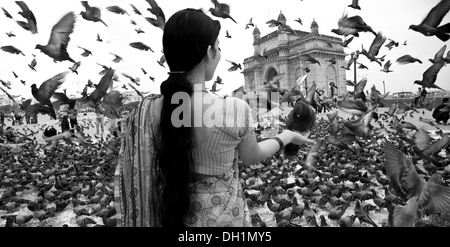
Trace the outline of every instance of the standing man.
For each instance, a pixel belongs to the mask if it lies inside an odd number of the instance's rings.
[[[78,125],[77,118],[78,113],[76,109],[74,108],[70,108],[68,111],[68,115],[70,122],[70,128],[72,129],[76,129]]]
[[[0,111],[0,124],[3,125],[4,123],[5,116],[3,111]]]
[[[95,111],[96,115],[96,133],[97,135],[100,134],[99,131],[101,128],[101,135],[103,138],[104,128],[104,118],[102,113],[98,110]]]
[[[427,92],[425,88],[426,87],[422,87],[422,91],[421,91],[419,100],[420,106],[423,106],[423,103],[426,98]]]

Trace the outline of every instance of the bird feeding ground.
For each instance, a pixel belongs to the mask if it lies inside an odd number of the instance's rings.
[[[74,212],[72,203],[69,203],[63,211],[57,213],[52,217],[41,221],[35,218],[32,219],[23,226],[80,226],[77,222],[77,217]],[[260,216],[266,226],[273,227],[279,226],[274,212],[269,209],[266,202],[262,205],[256,205],[252,207]],[[419,128],[423,127],[431,132],[437,128],[420,121],[419,117],[432,119],[430,110],[420,111],[411,115],[407,114],[404,120],[410,122]],[[312,202],[309,204],[315,213],[318,222],[319,216],[324,215],[328,225],[333,227],[338,226],[338,222],[327,218],[329,212],[335,208],[328,202],[322,206]],[[84,115],[80,114],[78,119],[80,123],[85,126],[85,133],[92,136],[95,134],[95,114],[91,113]],[[327,117],[325,113],[317,114],[318,119],[317,124],[316,133],[311,132],[311,138],[327,136],[326,126]],[[388,212],[385,207],[380,210],[370,210],[369,215],[378,226],[382,226],[386,223],[388,216]],[[12,126],[19,131],[25,127],[36,131],[45,126],[54,125],[58,130],[59,124],[57,121],[48,119],[40,119],[39,124],[33,125],[26,125]],[[20,204],[15,209],[11,210],[0,209],[0,217],[6,215],[20,215],[34,214],[25,204]],[[246,193],[259,195],[262,191],[249,189],[250,185],[256,186],[262,183],[261,179],[242,179]],[[22,191],[17,191],[16,196],[27,200],[34,201],[38,196],[39,191],[35,188]],[[301,167],[297,164],[292,170],[294,172],[288,175],[286,180],[288,184],[293,184],[297,177],[293,175]],[[321,196],[320,191],[314,191],[309,199],[297,193],[294,195],[302,205],[303,198],[309,200],[312,198]],[[289,222],[301,226],[312,226],[303,218],[296,217]],[[273,160],[274,163],[282,162],[284,167],[288,167],[295,158],[288,160],[281,156]],[[352,201],[342,217],[345,217],[353,214],[356,202]],[[346,181],[345,186],[349,188],[354,188],[356,183],[360,189],[365,187],[360,181],[354,183]],[[384,191],[381,185],[379,186],[372,186],[375,190],[378,196],[384,197]],[[88,202],[90,198],[80,193],[77,197],[78,201]],[[263,118],[261,125],[268,127],[274,119]],[[103,219],[91,214],[89,217],[100,225]],[[270,128],[260,134],[267,137],[275,134]],[[287,115],[292,108],[285,107],[281,113],[282,117]],[[92,213],[94,204],[88,204],[84,206],[88,212]],[[450,132],[450,126],[446,125],[438,125],[445,132]],[[299,157],[304,158],[308,151],[307,146],[305,150],[300,150]],[[361,223],[356,219],[353,226],[371,226],[365,223]],[[351,116],[339,110],[339,116],[345,119]],[[364,200],[365,205],[375,205],[372,199]],[[264,169],[262,164],[256,164],[252,170]],[[90,190],[89,185],[79,184],[84,191]],[[5,188],[0,188],[0,198],[4,196]],[[0,218],[0,226],[5,226],[6,220]],[[387,108],[379,108],[377,112],[381,113],[387,111]],[[359,172],[364,173],[372,167],[365,169],[360,167]],[[108,173],[106,179],[111,181],[112,177],[112,173]],[[42,132],[44,128],[37,134],[37,138],[41,138]],[[14,166],[11,161],[11,164],[2,164],[2,166]],[[371,181],[376,184],[376,179],[372,177]],[[54,179],[54,176],[50,176],[48,180]],[[421,218],[426,222],[429,218]],[[49,191],[56,190],[53,186]],[[298,186],[293,189],[303,189]],[[43,173],[48,173],[48,171],[40,171]],[[109,206],[113,206],[113,200]],[[108,126],[105,126],[106,133]],[[93,184],[98,183],[94,180]],[[114,189],[110,186],[109,190]],[[337,111],[334,108],[332,112]],[[93,226],[92,223],[87,226]],[[38,139],[39,142],[44,140]]]

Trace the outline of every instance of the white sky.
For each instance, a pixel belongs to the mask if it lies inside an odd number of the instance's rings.
[[[446,43],[435,37],[427,37],[408,29],[410,24],[419,24],[431,8],[437,4],[440,0],[360,0],[361,11],[349,8],[350,0],[222,0],[222,2],[230,5],[231,16],[236,20],[238,25],[228,19],[220,19],[223,28],[219,36],[222,53],[222,59],[218,66],[213,80],[205,85],[210,87],[218,74],[223,80],[224,84],[218,94],[228,94],[244,84],[244,76],[240,71],[228,72],[230,65],[225,59],[241,63],[246,58],[253,55],[252,38],[253,27],[245,30],[245,26],[251,17],[263,36],[275,30],[265,23],[270,19],[276,19],[281,10],[286,17],[288,25],[297,30],[309,31],[313,18],[318,22],[320,34],[336,36],[330,30],[337,27],[337,22],[345,10],[350,16],[359,15],[377,32],[381,30],[385,36],[399,42],[400,46],[389,51],[385,46],[380,49],[380,56],[386,54],[386,60],[391,60],[393,73],[380,72],[381,67],[361,55],[359,61],[369,67],[369,70],[358,70],[358,78],[368,75],[367,91],[373,84],[383,93],[383,80],[389,92],[407,91],[417,92],[418,85],[413,85],[414,80],[422,80],[422,74],[431,64],[428,60]],[[102,18],[109,26],[84,20],[79,14],[68,47],[69,55],[76,61],[82,61],[77,75],[72,72],[58,91],[67,88],[70,95],[82,89],[89,78],[97,84],[101,77],[98,73],[101,69],[96,63],[112,66],[122,80],[114,85],[120,90],[122,85],[131,82],[119,73],[126,73],[141,80],[140,90],[146,92],[159,93],[159,84],[167,78],[168,67],[162,68],[156,61],[162,56],[162,30],[151,25],[144,17],[154,17],[146,10],[149,6],[145,0],[99,0],[88,2],[92,6],[100,7],[102,11]],[[0,50],[0,79],[12,82],[10,93],[28,98],[32,97],[30,85],[34,83],[38,85],[56,74],[66,70],[73,64],[68,61],[53,63],[52,59],[34,48],[38,44],[47,44],[51,29],[67,12],[73,11],[77,14],[85,10],[80,1],[68,0],[63,1],[49,0],[25,1],[37,19],[38,33],[34,35],[23,29],[12,20],[7,18],[0,11],[0,46],[13,45],[23,51],[26,56],[10,54]],[[206,11],[213,6],[210,0],[158,0],[158,4],[163,10],[167,19],[178,10],[186,8],[202,8]],[[360,49],[362,43],[367,50],[375,36],[370,33],[360,33],[360,37],[353,40],[349,48],[344,49],[348,53]],[[450,91],[450,68],[447,66],[442,69],[437,78],[436,85]],[[0,6],[5,8],[16,20],[25,20],[18,14],[20,7],[10,0],[2,0]],[[395,61],[399,56],[409,54],[422,60],[423,64],[398,65]],[[128,43],[139,41],[150,46],[156,52],[135,50]],[[130,16],[117,14],[107,11],[106,6],[117,5],[127,10]],[[27,66],[33,58],[32,54],[36,54],[37,64],[35,73]],[[82,51],[77,45],[93,51],[93,55],[86,58],[81,56]],[[125,59],[117,64],[112,62],[113,56],[109,52],[116,53]],[[132,10],[130,3],[134,5],[142,12],[143,16],[136,15]],[[449,13],[440,24],[450,23]],[[138,35],[134,29],[139,27],[146,32]],[[103,38],[102,44],[96,41],[97,32]],[[303,26],[293,20],[299,17],[303,20]],[[17,36],[9,38],[5,33],[11,31]],[[353,79],[353,71],[349,71],[346,79]],[[231,34],[231,39],[225,38],[226,29]],[[19,79],[26,80],[27,86],[20,83]],[[155,83],[149,79],[149,75],[155,77]],[[140,68],[144,69],[149,73],[145,76]],[[12,71],[19,75],[18,79],[14,78]],[[400,45],[407,39],[408,46]],[[133,18],[137,26],[130,23]]]

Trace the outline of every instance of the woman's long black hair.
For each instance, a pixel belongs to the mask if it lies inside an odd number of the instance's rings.
[[[184,227],[184,218],[189,210],[190,198],[188,186],[191,181],[191,172],[193,171],[191,126],[175,127],[171,119],[173,111],[183,103],[177,104],[170,103],[172,96],[178,92],[185,92],[192,96],[193,87],[186,77],[186,73],[175,73],[169,75],[168,79],[161,84],[160,90],[163,95],[163,99],[159,129],[160,142],[157,148],[157,166],[158,173],[157,183],[162,192],[159,206],[161,226]],[[169,18],[165,25],[163,37],[163,49],[167,64],[172,72],[188,72],[201,62],[207,52],[208,46],[214,46],[221,28],[219,22],[213,20],[200,10],[186,9],[177,12]]]

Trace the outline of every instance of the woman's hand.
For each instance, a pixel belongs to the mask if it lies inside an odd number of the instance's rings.
[[[306,144],[310,144],[313,145],[317,143],[314,140],[310,139],[306,136],[294,130],[294,131],[289,130],[285,130],[285,131],[289,131],[292,139],[291,139],[290,143],[298,145]]]

